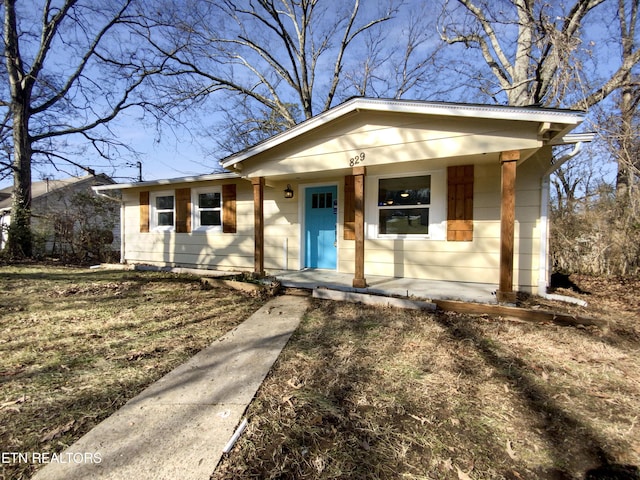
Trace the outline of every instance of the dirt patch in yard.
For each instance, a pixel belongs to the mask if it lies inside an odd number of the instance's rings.
[[[638,280],[611,279],[607,282],[586,278],[575,279],[584,292],[563,291],[591,302],[587,308],[530,298],[522,300],[531,308],[550,309],[609,320],[608,329],[566,327],[452,313],[430,313],[371,307],[316,300],[247,411],[249,426],[231,454],[224,459],[212,478],[297,478],[534,479],[640,479],[640,393]]]

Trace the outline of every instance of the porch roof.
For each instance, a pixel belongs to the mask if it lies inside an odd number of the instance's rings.
[[[101,192],[137,188],[141,188],[155,186],[170,185],[182,183],[192,183],[216,180],[236,179],[241,178],[239,175],[233,172],[219,172],[221,173],[206,174],[202,175],[182,177],[149,181],[103,185],[92,187],[95,192]]]
[[[354,98],[307,120],[285,131],[244,150],[222,159],[219,163],[226,169],[231,168],[245,160],[283,144],[351,113],[365,111],[385,113],[390,112],[434,116],[527,122],[540,123],[539,132],[547,135],[549,142],[562,143],[562,137],[584,120],[585,112],[572,110],[531,107],[521,107],[457,103],[362,98]]]

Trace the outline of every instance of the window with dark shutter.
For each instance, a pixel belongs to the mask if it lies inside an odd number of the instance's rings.
[[[222,186],[222,217],[223,215],[222,223],[223,233],[236,233],[237,228],[236,223],[236,184],[228,184]]]
[[[175,193],[176,201],[176,216],[175,227],[177,233],[191,233],[191,188],[183,188],[181,189],[176,189]]]
[[[150,196],[149,191],[142,191],[139,196],[140,200],[140,233],[149,233],[149,200]]]
[[[352,175],[345,176],[344,193],[344,212],[343,229],[344,231],[343,236],[345,240],[355,240],[355,177]]]
[[[474,176],[474,169],[473,165],[467,165],[465,166],[458,166],[448,167],[448,180],[447,185],[448,189],[447,226],[447,241],[473,241],[473,198]]]

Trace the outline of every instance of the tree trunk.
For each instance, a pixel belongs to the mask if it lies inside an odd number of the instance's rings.
[[[22,104],[13,106],[13,125],[14,157],[12,166],[14,179],[13,198],[7,248],[9,255],[15,258],[31,257],[33,253],[33,245],[31,229],[31,144],[29,136],[29,127],[28,102],[20,102]]]
[[[618,144],[619,151],[618,158],[618,168],[616,182],[616,191],[618,200],[627,200],[627,195],[633,185],[635,178],[634,167],[638,164],[633,152],[633,144],[636,137],[633,126],[634,118],[638,104],[634,94],[633,72],[629,69],[622,77],[623,85],[619,102],[620,110],[620,123],[619,132],[620,138]],[[634,57],[634,47],[636,46],[635,35],[640,4],[638,0],[632,1],[627,13],[627,3],[623,0],[619,0],[618,7],[618,14],[622,43],[622,62],[625,63]]]
[[[11,257],[16,258],[31,257],[33,253],[33,241],[31,231],[31,142],[29,136],[29,118],[28,107],[22,101],[20,105],[13,105],[13,203],[11,207],[11,223],[9,227],[9,237],[7,241],[7,251]]]
[[[30,93],[34,80],[25,74],[18,44],[18,33],[15,8],[15,0],[5,0],[4,37],[5,49],[4,53],[10,86],[11,100],[13,148],[14,159],[12,165],[14,180],[13,199],[7,246],[7,251],[11,257],[31,257],[33,252],[31,228],[31,140],[29,132],[30,106]]]
[[[633,135],[632,126],[633,116],[631,87],[623,89],[620,101],[620,130],[619,134],[620,138],[618,143],[619,151],[617,162],[618,162],[618,167],[616,179],[616,192],[618,200],[625,200],[627,195],[632,178],[631,167],[633,159],[630,157]]]

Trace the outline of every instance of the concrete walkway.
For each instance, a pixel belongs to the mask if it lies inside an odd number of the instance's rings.
[[[105,479],[208,480],[222,456],[222,451],[240,422],[248,405],[283,348],[298,325],[308,305],[308,298],[295,296],[280,296],[270,301],[239,326],[152,385],[80,439],[60,456],[60,463],[49,463],[34,476],[35,480]]]

